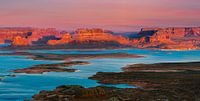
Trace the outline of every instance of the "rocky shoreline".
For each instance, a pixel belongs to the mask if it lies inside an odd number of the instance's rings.
[[[125,72],[171,72],[169,71],[174,72],[181,72],[191,70],[191,71],[195,70],[196,71],[200,71],[200,62],[181,62],[177,63],[163,63],[147,64],[135,64],[126,66],[121,69]]]
[[[34,96],[33,97],[32,101],[38,101],[42,100],[51,101],[57,100],[72,101],[198,101],[200,98],[200,86],[199,88],[200,80],[200,73],[199,69],[200,65],[200,62],[183,62],[179,63],[168,63],[148,64],[144,64],[130,65],[124,68],[123,67],[124,72],[117,73],[113,72],[108,73],[106,72],[100,72],[90,78],[90,79],[99,80],[100,83],[109,84],[126,84],[135,85],[139,88],[134,88],[124,89],[109,87],[104,87],[84,88],[80,86],[61,86],[52,91],[42,91]],[[143,71],[146,70],[148,71]]]
[[[14,53],[4,53],[0,54],[0,56],[3,55],[20,55],[27,56],[32,59],[37,60],[67,60],[82,59],[92,59],[107,58],[140,58],[145,56],[133,54],[121,53],[114,53],[98,54],[55,54],[41,53],[37,53],[21,52],[16,52]]]
[[[129,65],[122,68],[123,72],[99,72],[88,79],[98,80],[101,84],[127,84],[139,87],[137,88],[130,88],[124,89],[120,88],[99,86],[100,87],[86,88],[75,85],[70,85],[57,87],[55,90],[49,91],[41,91],[40,93],[33,96],[32,101],[58,101],[56,100],[63,101],[158,101],[156,100],[165,101],[167,100],[172,101],[194,101],[200,99],[200,86],[199,88],[200,80],[200,62],[179,62],[175,63],[166,63],[144,64],[139,64]],[[87,59],[110,58],[139,58],[144,56],[124,53],[93,54],[58,54],[36,53],[31,53],[21,51],[23,52],[9,53],[4,53],[0,54],[1,55],[20,55],[27,56],[32,59],[39,60],[71,60],[67,62],[52,64],[48,64],[36,65],[29,68],[19,69],[12,71],[16,73],[41,74],[47,72],[75,72],[75,69],[67,67],[71,66],[76,65],[85,65],[90,63],[83,61],[70,61],[75,59]]]
[[[199,77],[200,75],[200,62],[182,62],[178,63],[165,63],[147,64],[136,64],[127,66],[123,68],[122,68],[124,72],[115,73],[109,72],[99,72],[95,75],[89,78],[92,79],[99,80],[100,83],[109,84],[126,84],[135,85],[139,87],[153,89],[158,86],[160,87],[164,85],[167,80],[172,81],[174,80],[185,79],[182,77],[189,78],[190,75],[193,79],[196,74],[198,78],[196,79],[200,79]]]
[[[60,86],[55,89],[56,90],[50,91],[40,91],[40,93],[33,96],[33,99],[29,101],[136,101],[140,99],[141,99],[141,95],[139,95],[142,90],[138,89],[123,89],[111,87],[105,87],[101,86],[90,88],[85,88],[81,86],[77,85],[71,85],[67,86]],[[143,95],[145,95],[144,93]]]
[[[46,64],[36,65],[28,68],[20,69],[13,70],[12,72],[16,73],[20,73],[35,74],[41,74],[47,72],[75,72],[76,70],[77,69],[67,68],[68,67],[75,65],[84,65],[89,64],[89,62],[79,61],[69,61],[71,62],[66,62],[54,64]]]

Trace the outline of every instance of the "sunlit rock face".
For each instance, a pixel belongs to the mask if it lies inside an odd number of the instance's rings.
[[[200,43],[200,28],[196,27],[197,28],[153,28],[146,28],[142,29],[140,33],[138,34],[138,38],[132,40],[132,44],[133,44],[140,48],[154,48],[171,49],[175,49],[179,50],[188,49],[196,49],[199,47]]]
[[[67,44],[72,41],[72,36],[68,33],[66,33],[62,35],[60,39],[56,40],[50,40],[48,41],[48,45],[60,45]]]
[[[58,45],[71,43],[72,44],[85,44],[87,43],[89,45],[97,42],[101,43],[102,42],[103,44],[110,42],[115,42],[119,44],[126,45],[130,44],[129,43],[129,40],[121,36],[115,36],[111,34],[112,32],[101,30],[103,29],[78,29],[78,31],[77,29],[73,35],[68,34],[70,33],[64,34],[59,38],[61,39],[55,40],[50,40],[48,41],[48,45]]]
[[[108,32],[101,29],[80,29],[78,30],[77,30],[73,38],[74,38],[75,41],[83,42],[88,41],[100,41],[104,42],[113,41],[118,42],[118,43],[123,45],[127,45],[129,44],[129,40],[121,36],[115,36],[109,33]]]
[[[17,46],[26,46],[32,44],[25,38],[20,37],[22,36],[17,36],[13,38],[12,45]]]
[[[9,43],[13,46],[37,45],[67,45],[72,46],[76,45],[77,47],[88,46],[102,47],[107,46],[107,47],[112,46],[117,46],[123,45],[130,46],[134,46],[138,48],[149,48],[170,49],[183,50],[194,49],[198,49],[200,45],[200,28],[198,27],[194,27],[190,28],[144,28],[136,35],[135,35],[133,39],[129,39],[119,35],[115,35],[110,31],[104,31],[106,30],[96,28],[92,29],[79,29],[72,33],[74,34],[66,33],[68,32],[59,31],[53,28],[42,29],[34,28],[0,28],[0,44],[8,42]]]
[[[101,43],[101,42],[105,44],[110,42],[113,43],[113,42],[116,43],[123,45],[127,45],[130,43],[128,39],[122,36],[117,35],[119,36],[112,35],[112,33],[111,31],[107,31],[100,29],[79,29],[76,31],[75,31],[73,35],[69,33],[63,33],[53,28],[44,29],[34,28],[1,28],[0,31],[1,36],[0,41],[0,43],[11,42],[13,46],[17,45],[18,46],[23,45],[21,46],[28,45],[47,45],[45,44],[52,45],[63,45],[71,43],[75,44],[76,43],[87,43],[88,45],[93,42],[97,43],[97,42]],[[26,43],[25,41],[26,39]]]
[[[55,39],[56,37],[60,37],[61,36],[60,32],[53,28],[49,28],[47,29],[36,29],[33,31],[32,32],[30,36],[28,36],[28,40],[32,42],[34,46],[35,45],[40,45],[41,44],[42,45],[47,44],[48,40]]]
[[[31,28],[0,28],[0,43],[3,44],[4,44],[6,40],[13,40],[16,36],[20,36],[23,37],[28,35],[28,33],[33,31],[33,29]]]
[[[60,37],[61,36],[60,32],[53,28],[44,29],[34,28],[21,28],[15,27],[17,28],[0,28],[0,43],[3,44],[7,42],[12,42],[12,45],[20,45],[20,44],[24,45],[25,44],[19,43],[23,41],[19,41],[18,40],[27,40],[27,43],[30,43],[26,45],[32,45],[33,42],[37,42],[39,40],[43,39],[43,37],[52,36],[52,35],[56,37]],[[18,41],[18,42],[16,42],[16,40]]]

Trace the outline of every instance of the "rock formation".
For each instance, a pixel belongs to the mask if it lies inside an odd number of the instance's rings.
[[[0,34],[1,38],[0,36],[0,42],[1,44],[6,43],[4,42],[11,40],[9,41],[13,40],[16,36],[21,36],[22,37],[27,36],[28,33],[34,30],[31,28],[0,28]]]
[[[67,44],[71,42],[77,42],[74,44],[82,44],[87,43],[88,45],[93,42],[100,42],[98,43],[105,42],[103,43],[108,42],[115,42],[122,45],[127,45],[129,44],[129,40],[121,36],[115,36],[110,33],[112,32],[105,31],[101,29],[78,29],[78,30],[74,32],[76,33],[74,35],[70,35],[69,33],[63,35],[60,39],[56,40],[50,40],[48,41],[48,45],[56,45]]]
[[[39,41],[37,40],[41,39],[46,36],[50,36],[52,35],[58,37],[60,36],[60,32],[53,28],[44,29],[34,28],[23,28],[19,27],[21,28],[15,27],[17,28],[0,28],[0,36],[1,34],[0,42],[1,44],[8,43],[12,43],[12,45],[17,45],[17,46],[21,45],[25,45],[25,39],[27,41],[26,44],[27,45],[31,45],[33,41],[34,42]],[[24,41],[22,41],[23,39]]]
[[[67,44],[72,41],[72,36],[68,33],[64,34],[60,37],[62,38],[58,40],[50,40],[48,41],[48,45],[57,45],[61,44],[59,45],[66,44]]]
[[[42,29],[36,28],[0,28],[0,33],[1,37],[0,40],[0,44],[7,43],[11,43],[12,46],[19,46],[32,45],[36,46],[41,45],[54,45],[52,46],[58,45],[62,46],[63,45],[67,45],[71,47],[75,46],[78,48],[82,47],[86,48],[95,46],[95,48],[102,47],[107,46],[105,47],[110,47],[115,46],[113,47],[126,46],[133,46],[139,48],[148,48],[169,49],[185,50],[194,49],[198,49],[200,45],[200,27],[181,28],[177,28],[174,27],[170,28],[144,28],[137,34],[133,36],[135,37],[126,38],[120,35],[114,35],[113,32],[96,28],[92,29],[79,29],[72,33],[71,34],[64,31],[59,31],[53,28]]]
[[[0,33],[1,37],[0,39],[0,43],[11,43],[12,46],[16,46],[33,45],[47,45],[45,44],[52,45],[64,45],[69,43],[78,44],[87,43],[88,45],[93,42],[98,43],[103,43],[103,44],[111,42],[110,43],[112,43],[108,45],[110,45],[114,44],[112,42],[117,43],[123,45],[127,45],[129,44],[129,40],[124,37],[117,35],[119,36],[112,35],[112,32],[106,30],[98,29],[79,29],[76,31],[75,31],[73,35],[69,33],[63,33],[53,28],[44,29],[34,28],[0,28]]]
[[[129,40],[121,36],[115,36],[109,33],[106,33],[108,32],[101,29],[80,29],[78,30],[77,30],[74,36],[74,40],[77,41],[81,42],[88,41],[105,41],[103,42],[107,41],[111,41],[118,42],[118,43],[123,45],[127,45],[129,44]]]
[[[20,37],[22,36],[17,36],[15,37],[14,38],[12,44],[12,45],[17,46],[25,46],[30,45],[29,41],[27,39]]]
[[[138,33],[138,38],[136,38],[132,40],[132,45],[133,43],[136,47],[143,48],[153,48],[170,49],[185,50],[192,49],[196,49],[199,47],[200,43],[200,28],[196,27],[198,28],[153,28],[145,28],[141,30],[142,31]]]

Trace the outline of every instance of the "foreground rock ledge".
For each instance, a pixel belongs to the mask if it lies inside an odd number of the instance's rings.
[[[139,95],[137,98],[137,94],[138,96],[142,90],[136,89],[122,89],[111,87],[105,87],[101,86],[92,88],[85,88],[81,86],[77,85],[73,85],[69,86],[61,86],[56,88],[55,90],[51,91],[42,91],[38,94],[34,95],[31,101],[136,101],[136,100],[141,98]]]
[[[53,64],[46,64],[36,65],[32,67],[28,68],[20,69],[13,70],[13,72],[17,73],[21,73],[34,74],[41,74],[45,72],[75,72],[76,69],[68,68],[64,68],[67,67],[75,65],[84,65],[89,64],[89,62],[79,61],[70,61],[72,62],[68,62]]]
[[[117,73],[108,73],[100,72],[90,78],[93,79],[98,80],[102,83],[107,84],[124,84],[137,85],[139,88],[132,88],[124,89],[109,87],[104,87],[84,88],[80,86],[61,86],[52,91],[42,91],[34,96],[33,97],[32,101],[199,101],[200,97],[200,73],[199,69],[200,65],[200,62],[190,62],[186,63],[171,63],[149,64],[145,64],[131,65],[125,68],[125,72]],[[145,71],[147,68],[150,70]],[[170,70],[176,70],[174,71],[168,71]]]
[[[89,78],[92,79],[99,80],[100,83],[109,84],[128,84],[137,86],[145,91],[141,94],[143,94],[147,92],[153,92],[150,94],[151,96],[149,96],[154,98],[152,100],[148,99],[141,101],[155,101],[159,100],[160,95],[161,96],[163,100],[160,101],[197,101],[200,97],[200,62],[186,62],[184,63],[168,63],[148,64],[142,64],[130,65],[124,68],[123,67],[124,72],[116,73],[109,72],[111,73],[100,72]],[[156,95],[158,96],[158,97],[153,96],[151,94]]]
[[[122,68],[124,72],[114,73],[116,72],[99,72],[95,75],[89,78],[92,79],[99,80],[100,83],[109,84],[127,84],[134,85],[147,89],[156,89],[159,87],[163,87],[163,85],[180,83],[179,81],[190,80],[198,81],[200,83],[198,80],[200,80],[200,62],[182,62],[178,63],[166,63],[146,64],[136,64],[127,66],[123,68]]]

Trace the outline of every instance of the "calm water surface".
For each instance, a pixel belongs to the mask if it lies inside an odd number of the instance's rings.
[[[21,101],[25,99],[30,99],[32,95],[37,93],[42,90],[51,90],[58,86],[63,85],[81,85],[85,87],[93,87],[103,85],[96,82],[98,81],[87,79],[91,76],[99,72],[120,72],[121,70],[120,68],[125,66],[129,64],[144,63],[150,63],[167,62],[171,62],[200,61],[200,50],[186,51],[168,51],[152,50],[130,49],[123,49],[121,50],[87,50],[83,51],[75,50],[38,50],[29,50],[29,52],[38,53],[61,54],[97,54],[114,53],[123,52],[131,54],[136,54],[145,55],[145,58],[131,58],[121,59],[117,58],[113,59],[108,58],[100,59],[85,59],[81,61],[89,61],[91,64],[88,65],[76,66],[71,67],[79,70],[78,72],[70,73],[57,73],[53,72],[41,74],[16,74],[15,73],[16,77],[5,76],[7,75],[14,74],[10,71],[20,68],[26,68],[38,64],[45,64],[58,63],[62,61],[46,61],[28,59],[27,57],[23,56],[0,56],[0,78],[4,77],[0,83],[0,101]],[[118,85],[104,85],[107,86],[113,86],[121,88],[129,88],[134,86],[125,85],[123,84]],[[8,53],[13,51],[0,51],[0,53]]]

